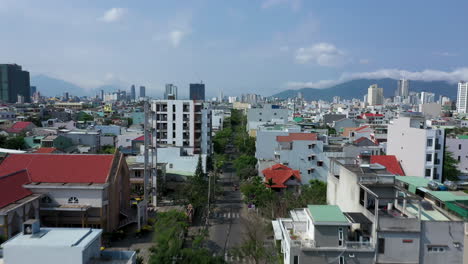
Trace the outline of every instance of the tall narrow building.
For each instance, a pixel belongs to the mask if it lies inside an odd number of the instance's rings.
[[[165,88],[164,99],[169,100],[177,100],[178,95],[177,86],[176,86],[172,84],[166,84]]]
[[[192,83],[194,84],[190,84],[190,100],[204,101],[205,99],[205,84],[201,83]]]
[[[146,97],[146,93],[145,90],[146,90],[145,86],[140,86],[139,90],[140,88],[140,94],[139,92],[140,98],[142,98]]]
[[[132,101],[135,101],[136,99],[136,92],[135,85],[132,85],[131,87],[131,91],[130,98],[131,96],[130,100]]]
[[[376,85],[378,84],[373,84],[368,88],[368,92],[367,101],[369,105],[383,105],[384,98],[383,95],[383,88],[380,88]]]
[[[28,71],[24,71],[20,65],[14,64],[0,64],[0,101],[7,103],[16,103],[18,99],[18,96],[21,96],[25,102],[31,102],[31,96],[30,77]]]
[[[409,89],[410,81],[406,79],[402,79],[398,80],[397,88],[395,92],[395,96],[399,96],[403,98],[407,98],[409,95]]]
[[[468,83],[463,81],[460,81],[458,84],[457,103],[456,101],[457,112],[460,113],[467,114],[468,112]]]

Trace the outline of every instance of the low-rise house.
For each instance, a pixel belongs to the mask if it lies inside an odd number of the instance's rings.
[[[9,154],[0,165],[0,175],[7,175],[22,170],[26,170],[30,181],[22,186],[35,194],[41,195],[40,208],[41,221],[45,226],[54,227],[84,227],[101,228],[108,232],[117,229],[122,222],[132,218],[129,212],[130,188],[128,167],[122,154],[116,151],[115,155],[82,155],[60,154]]]
[[[96,264],[111,263],[136,264],[136,251],[110,251],[101,249],[101,239],[103,230],[99,229],[71,228],[48,228],[40,227],[39,221],[35,220],[28,220],[22,226],[23,232],[11,239],[1,245],[3,249],[3,258],[0,257],[0,263],[11,264],[37,263],[58,264],[66,263],[73,264]]]
[[[39,202],[40,194],[34,194],[28,189],[23,187],[24,184],[28,184],[30,182],[28,173],[25,169],[6,174],[2,174],[0,177],[0,237],[7,239],[21,232],[21,226],[25,219],[39,219]]]
[[[62,135],[53,135],[45,137],[41,140],[41,144],[42,148],[56,148],[56,149],[64,151],[68,149],[73,146],[72,140]]]
[[[12,136],[18,136],[22,134],[26,134],[26,132],[30,132],[37,126],[32,123],[33,122],[24,121],[20,121],[15,123],[5,131],[10,134]]]
[[[58,135],[61,135],[72,140],[73,145],[82,146],[84,146],[88,148],[88,153],[97,153],[101,148],[101,143],[100,141],[101,135],[100,131],[82,130],[74,130],[70,131],[64,130],[60,130]]]
[[[299,170],[294,170],[284,165],[280,164],[276,164],[271,167],[264,170],[262,172],[264,176],[264,179],[266,186],[276,191],[289,190],[298,191],[301,184],[301,176]]]

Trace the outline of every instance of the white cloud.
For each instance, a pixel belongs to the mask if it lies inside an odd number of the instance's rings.
[[[188,33],[184,31],[180,30],[174,30],[169,33],[169,39],[173,47],[178,47],[180,44],[182,40]]]
[[[378,79],[387,78],[398,79],[405,78],[410,80],[425,81],[447,81],[451,83],[456,83],[461,80],[468,80],[468,67],[464,67],[448,72],[429,69],[421,71],[410,71],[395,69],[382,69],[377,71],[371,72],[347,73],[342,74],[337,80],[323,80],[315,82],[289,82],[285,84],[289,88],[327,88],[337,84],[351,80],[363,78],[368,79]]]
[[[434,52],[434,55],[439,56],[449,57],[453,57],[458,56],[458,54],[450,52]]]
[[[279,50],[282,52],[288,52],[289,51],[289,47],[287,46],[281,46]]]
[[[302,64],[312,62],[322,66],[338,66],[342,65],[346,63],[345,53],[341,50],[337,49],[333,44],[327,43],[319,43],[308,47],[304,47],[297,49],[295,58],[297,62]]]
[[[361,64],[369,64],[371,61],[368,59],[360,59],[359,62]]]
[[[123,8],[112,8],[108,10],[104,13],[104,15],[99,19],[104,22],[109,23],[115,22],[119,20],[127,13],[127,9]]]
[[[299,10],[301,7],[301,0],[264,0],[261,5],[261,6],[262,9],[266,9],[274,7],[279,5],[283,5],[285,4],[290,6],[293,11],[299,11]]]

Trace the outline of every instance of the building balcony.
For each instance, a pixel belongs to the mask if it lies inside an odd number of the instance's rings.
[[[395,177],[392,175],[384,175],[366,174],[364,175],[359,177],[359,183],[364,184],[372,185],[377,184],[394,184],[395,180]]]

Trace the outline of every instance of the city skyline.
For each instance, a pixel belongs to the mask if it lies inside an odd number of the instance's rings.
[[[57,1],[20,1],[2,0],[0,4],[0,21],[10,24],[9,28],[0,31],[10,41],[0,42],[0,55],[6,61],[20,64],[34,76],[42,74],[70,82],[90,90],[102,85],[119,85],[127,89],[133,83],[145,84],[148,94],[162,94],[166,83],[174,83],[181,88],[181,94],[188,93],[189,84],[203,80],[207,85],[207,95],[217,94],[219,90],[234,91],[238,94],[252,92],[268,95],[290,88],[316,87],[323,88],[351,79],[391,77],[395,79],[406,78],[412,80],[446,80],[456,84],[459,80],[468,79],[468,70],[465,63],[468,55],[463,53],[464,36],[456,33],[463,30],[463,10],[467,3],[460,1],[441,4],[435,1],[376,3],[365,1],[361,3],[334,3],[288,0],[242,1],[227,4],[207,1],[183,3],[153,3],[148,1],[136,3],[103,1],[68,4]],[[431,33],[421,34],[427,28],[431,28]],[[18,23],[7,23],[14,17]],[[24,40],[27,35],[35,41]]]

